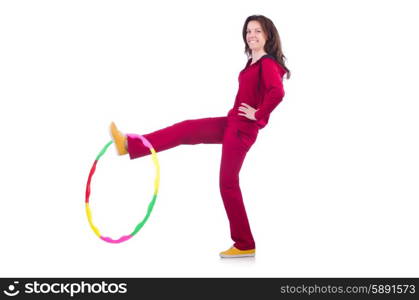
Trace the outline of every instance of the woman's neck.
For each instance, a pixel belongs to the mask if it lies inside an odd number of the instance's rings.
[[[252,60],[251,64],[252,64],[258,61],[262,56],[267,54],[263,49],[262,50],[256,51],[252,51]]]

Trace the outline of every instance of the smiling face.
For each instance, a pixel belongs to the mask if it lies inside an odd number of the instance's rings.
[[[256,52],[259,51],[264,50],[264,46],[267,40],[266,35],[263,30],[261,24],[257,21],[250,21],[247,26],[246,35],[246,40],[249,47],[252,52]]]

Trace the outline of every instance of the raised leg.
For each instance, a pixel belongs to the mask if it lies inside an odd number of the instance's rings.
[[[158,153],[159,152],[181,145],[190,145],[203,143],[208,144],[222,144],[224,133],[227,123],[227,117],[217,117],[215,118],[206,118],[202,119],[186,120],[148,134],[143,135],[148,139]],[[127,140],[128,152],[131,159],[133,159],[150,154],[149,149],[145,147],[139,138],[134,135],[128,135]]]

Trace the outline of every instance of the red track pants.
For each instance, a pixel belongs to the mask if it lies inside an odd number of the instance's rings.
[[[255,243],[251,232],[239,184],[239,173],[247,152],[251,147],[255,141],[258,133],[258,126],[253,122],[232,120],[227,117],[217,117],[183,121],[163,129],[144,135],[150,142],[157,152],[169,149],[179,145],[208,144],[222,144],[222,153],[219,182],[221,194],[230,224],[231,237],[234,242],[234,246],[241,250],[255,249]],[[128,151],[131,159],[133,159],[150,154],[149,149],[145,147],[137,135],[128,135]]]

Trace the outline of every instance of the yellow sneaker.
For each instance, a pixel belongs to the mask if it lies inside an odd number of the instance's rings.
[[[126,141],[127,139],[125,135],[118,130],[114,122],[112,122],[110,126],[110,130],[111,136],[115,144],[118,155],[123,155],[128,153],[126,147]]]
[[[223,258],[230,258],[249,257],[254,257],[255,255],[255,249],[245,250],[240,250],[232,246],[231,248],[227,250],[220,253],[220,257]]]

